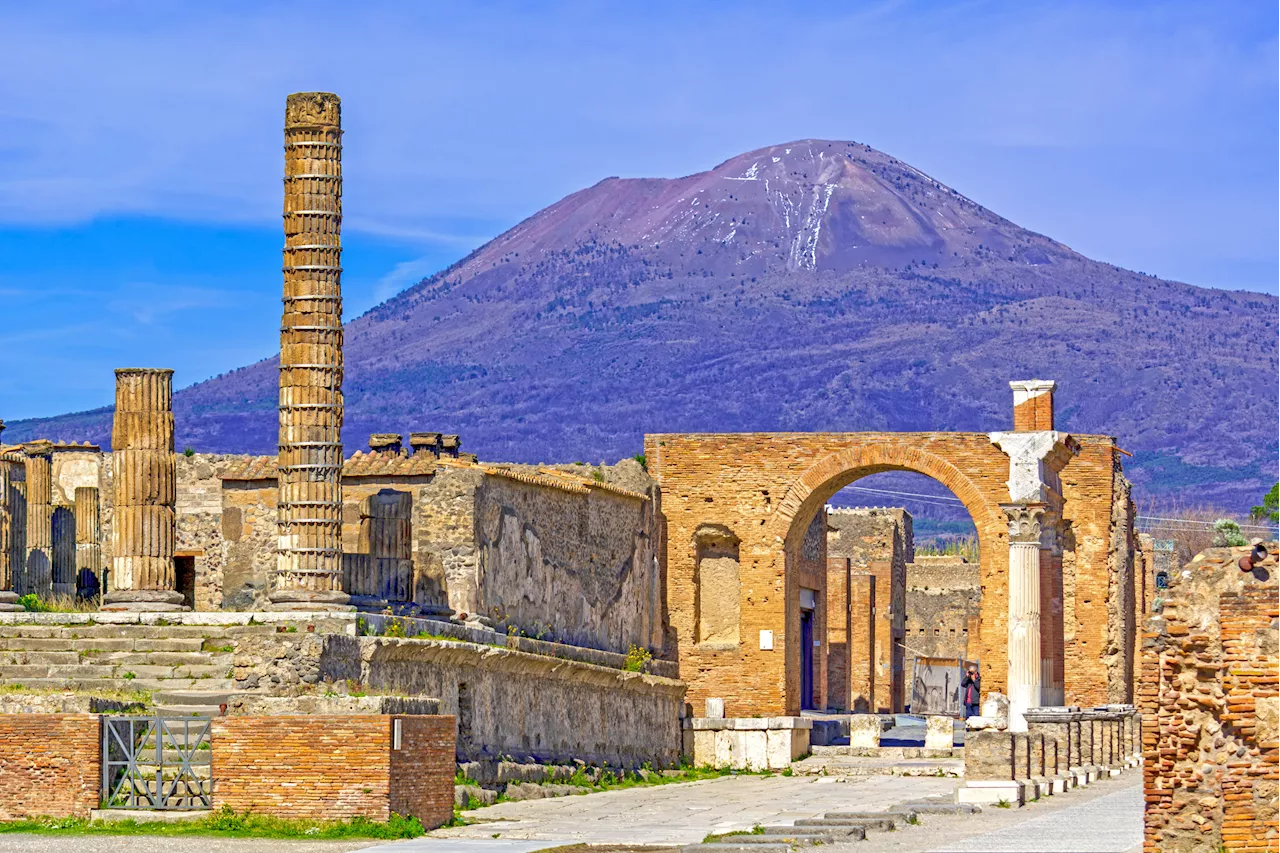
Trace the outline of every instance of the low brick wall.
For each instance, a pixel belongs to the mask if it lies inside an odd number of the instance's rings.
[[[72,816],[87,817],[90,810],[98,806],[101,778],[99,717],[91,714],[0,714],[0,820],[11,820],[37,816],[67,817]]]
[[[320,820],[347,819],[359,816],[382,822],[394,813],[418,818],[426,828],[442,825],[452,817],[454,762],[454,718],[450,716],[330,715],[270,717],[236,716],[215,718],[212,726],[215,805],[282,817]],[[397,720],[402,728],[398,750],[392,740]]]

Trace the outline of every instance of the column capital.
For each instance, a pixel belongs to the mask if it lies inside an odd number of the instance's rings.
[[[1046,514],[1049,514],[1049,504],[1037,502],[1025,502],[1012,504],[1000,504],[1001,508],[1006,514],[1008,520],[1010,540],[1011,544],[1028,544],[1033,543],[1039,545]]]
[[[25,443],[21,446],[22,452],[28,457],[32,458],[49,456],[53,450],[53,443],[46,439],[40,439]]]

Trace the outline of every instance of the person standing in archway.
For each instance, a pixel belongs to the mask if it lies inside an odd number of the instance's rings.
[[[978,715],[980,702],[980,677],[976,665],[970,664],[961,683],[965,713],[965,719]]]

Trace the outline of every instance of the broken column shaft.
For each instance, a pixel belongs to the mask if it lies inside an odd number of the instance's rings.
[[[13,518],[16,491],[10,480],[14,467],[21,468],[23,464],[20,456],[14,452],[0,453],[0,611],[14,611],[24,609],[17,602],[18,596],[14,589],[14,570],[13,539],[15,532]]]
[[[75,491],[75,511],[76,533],[75,553],[76,587],[86,594],[92,594],[100,588],[101,553],[100,491],[95,487],[77,487]]]
[[[47,441],[34,441],[23,446],[26,457],[26,544],[25,567],[20,579],[20,592],[46,596],[52,594],[52,443]]]
[[[277,569],[269,596],[273,608],[294,610],[349,609],[349,598],[342,588],[341,512],[343,338],[341,292],[341,139],[339,98],[329,93],[296,93],[287,98],[285,123],[284,280],[280,367],[278,485],[278,546]]]
[[[105,610],[184,610],[182,594],[175,590],[174,548],[176,535],[176,467],[172,405],[172,369],[120,369],[116,371],[116,406],[112,432],[114,501],[112,521],[112,565],[109,588],[102,605]]]

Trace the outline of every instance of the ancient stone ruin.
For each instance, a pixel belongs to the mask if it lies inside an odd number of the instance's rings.
[[[969,802],[1023,802],[1120,772],[1139,763],[1139,724],[1145,726],[1150,838],[1161,849],[1195,831],[1235,845],[1273,830],[1257,798],[1275,791],[1274,622],[1274,579],[1251,581],[1216,555],[1201,559],[1161,597],[1174,566],[1134,528],[1134,508],[1115,437],[1066,433],[1054,422],[1054,382],[1013,381],[1012,429],[988,432],[647,434],[643,456],[608,466],[503,464],[463,452],[461,435],[425,430],[373,433],[364,452],[343,453],[341,277],[341,121],[336,95],[301,92],[286,100],[283,306],[277,455],[175,454],[171,370],[118,369],[110,462],[98,447],[38,441],[0,448],[0,640],[26,663],[0,664],[0,678],[25,685],[1,696],[0,745],[57,731],[69,751],[38,766],[81,793],[56,806],[66,815],[84,812],[103,774],[95,754],[103,691],[138,690],[130,709],[215,719],[225,802],[241,808],[255,783],[286,793],[300,783],[287,768],[267,780],[248,758],[275,749],[371,795],[351,801],[351,814],[385,818],[398,802],[442,823],[455,764],[492,787],[521,774],[574,775],[581,768],[669,768],[686,758],[742,768],[784,767],[810,749],[810,710],[841,712],[858,748],[879,749],[880,717],[912,705],[920,660],[981,660],[987,706],[967,748]],[[977,563],[914,558],[911,516],[902,509],[835,510],[827,500],[860,477],[891,470],[922,472],[951,489],[973,518],[980,548]],[[40,774],[0,783],[0,815],[32,814],[29,791]],[[85,612],[27,613],[15,602],[28,592],[46,600],[80,597]],[[405,742],[438,785],[425,795],[396,754]],[[950,719],[931,720],[928,749],[950,755]],[[285,739],[284,716],[320,747]],[[363,755],[377,755],[377,780],[364,776]],[[1143,647],[1138,626],[1162,606]],[[303,811],[339,794],[322,786]],[[1274,572],[1274,546],[1252,564]],[[1200,755],[1229,768],[1205,772]],[[51,698],[35,688],[70,687]]]

